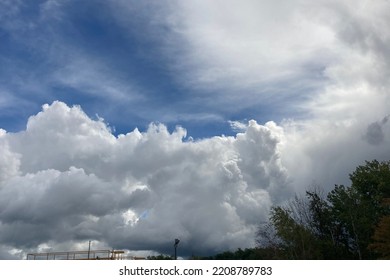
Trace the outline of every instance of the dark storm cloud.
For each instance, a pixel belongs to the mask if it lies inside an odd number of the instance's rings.
[[[385,135],[383,131],[383,127],[388,121],[389,116],[386,116],[382,121],[378,122],[374,122],[369,125],[368,126],[364,138],[369,144],[374,145],[379,145],[383,143],[385,138]]]

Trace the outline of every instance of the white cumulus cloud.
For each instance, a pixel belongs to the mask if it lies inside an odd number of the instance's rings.
[[[151,124],[146,132],[141,132],[137,129],[124,135],[114,136],[102,119],[92,120],[77,106],[69,107],[60,101],[44,106],[42,111],[29,118],[26,130],[15,133],[2,132],[1,139],[2,156],[0,192],[0,243],[24,251],[37,250],[43,244],[51,244],[51,248],[92,239],[111,247],[135,250],[154,250],[169,253],[171,240],[181,238],[183,254],[206,254],[230,248],[253,246],[255,230],[259,222],[266,217],[271,203],[280,202],[288,196],[287,173],[281,162],[279,150],[281,128],[272,122],[262,126],[251,120],[246,130],[234,137],[214,137],[196,141],[185,141],[186,129],[179,127],[171,133],[163,124]]]

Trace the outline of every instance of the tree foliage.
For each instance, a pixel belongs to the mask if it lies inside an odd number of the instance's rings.
[[[279,252],[275,252],[272,248],[268,247],[266,248],[247,248],[243,249],[239,248],[235,251],[227,251],[219,253],[213,256],[205,257],[194,257],[193,255],[192,259],[215,260],[244,260],[267,259],[277,259],[276,257],[281,253]]]
[[[258,243],[260,247],[268,247],[277,248],[279,253],[278,258],[287,259],[361,259],[390,258],[390,213],[389,209],[390,189],[390,162],[381,162],[375,161],[367,161],[365,165],[357,167],[355,171],[350,175],[351,186],[337,185],[325,197],[318,188],[307,192],[305,197],[301,198],[297,197],[287,206],[276,206],[271,209],[268,225],[261,227],[258,233]]]
[[[161,254],[160,255],[154,256],[149,256],[145,259],[150,260],[170,260],[174,259],[170,256]]]

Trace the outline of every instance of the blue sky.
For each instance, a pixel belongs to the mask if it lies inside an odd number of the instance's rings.
[[[141,1],[129,0],[93,1],[57,0],[0,0],[0,259],[23,258],[30,252],[84,250],[91,239],[95,248],[119,248],[136,255],[172,254],[172,240],[180,238],[180,255],[210,255],[223,251],[254,246],[257,225],[266,220],[271,206],[282,204],[316,185],[329,192],[335,184],[349,184],[348,174],[367,160],[390,160],[390,80],[390,19],[390,2],[383,0],[253,0]]]
[[[172,129],[177,125],[183,125],[192,137],[199,138],[223,134],[232,135],[228,121],[255,119],[262,123],[271,120],[279,121],[284,118],[301,117],[306,113],[294,106],[316,90],[326,78],[321,73],[324,68],[321,61],[300,61],[289,66],[294,74],[272,73],[273,77],[261,77],[270,74],[261,69],[258,74],[254,73],[261,65],[261,57],[248,57],[257,61],[253,70],[240,62],[227,67],[239,72],[236,76],[219,61],[211,62],[214,42],[199,47],[197,42],[193,43],[186,22],[182,22],[172,0],[166,4],[153,1],[1,1],[0,57],[2,65],[0,72],[1,86],[1,110],[0,127],[13,132],[22,130],[29,116],[37,113],[42,105],[57,100],[63,101],[70,105],[79,104],[87,114],[93,117],[97,114],[106,120],[119,134],[130,131],[137,127],[144,130],[150,122],[162,122]],[[254,77],[247,81],[240,81],[240,72],[250,72]],[[194,28],[207,30],[195,14]],[[228,55],[237,55],[234,51],[222,46],[222,51]],[[204,15],[206,21],[212,21],[217,12]],[[231,37],[233,41],[240,34],[233,30]],[[197,65],[207,58],[211,65]],[[241,39],[249,41],[255,33]],[[300,81],[295,80],[298,76],[304,76]],[[267,57],[264,67],[269,67]],[[216,22],[216,30],[221,29]]]

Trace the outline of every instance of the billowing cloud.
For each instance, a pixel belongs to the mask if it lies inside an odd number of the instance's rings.
[[[2,160],[0,167],[0,241],[5,251],[19,257],[28,251],[41,251],[48,248],[68,250],[72,248],[80,248],[88,240],[94,240],[94,245],[132,250],[157,251],[170,254],[172,239],[181,238],[182,254],[209,254],[222,250],[253,245],[256,228],[260,222],[265,220],[271,205],[285,202],[296,192],[303,192],[314,181],[328,190],[335,183],[347,183],[348,173],[368,158],[386,159],[390,155],[389,142],[390,129],[385,125],[387,117],[382,119],[383,145],[370,145],[364,138],[367,126],[356,122],[336,123],[329,121],[300,122],[286,121],[278,125],[271,121],[262,126],[253,120],[242,126],[243,131],[233,136],[218,136],[197,140],[188,137],[185,129],[179,126],[171,133],[164,124],[151,124],[145,133],[135,129],[131,132],[115,136],[102,119],[90,119],[79,106],[70,107],[57,101],[52,104],[43,106],[43,111],[29,118],[25,131],[10,134],[2,130],[0,139]]]
[[[348,173],[357,165],[370,158],[384,159],[390,155],[389,145],[374,146],[366,142],[363,136],[367,126],[356,123],[302,123],[287,121],[279,125],[272,122],[261,125],[253,120],[239,126],[243,131],[232,137],[220,136],[194,141],[181,126],[171,132],[162,124],[151,124],[145,133],[135,129],[131,132],[115,136],[102,119],[90,119],[79,106],[70,107],[57,101],[50,105],[46,104],[41,112],[29,118],[26,130],[16,133],[8,133],[2,129],[0,136],[2,163],[0,169],[0,238],[5,257],[9,252],[18,257],[29,251],[43,251],[53,248],[66,250],[79,248],[88,240],[94,240],[94,245],[133,250],[153,250],[170,254],[172,240],[180,237],[182,254],[210,254],[221,250],[252,246],[257,225],[266,218],[270,206],[287,200],[296,192],[303,192],[314,180],[326,189],[336,183],[345,183]],[[388,143],[390,130],[384,125],[382,142]],[[380,124],[387,122],[386,116]]]
[[[178,236],[182,241],[183,253],[209,253],[228,248],[243,247],[253,245],[254,233],[258,222],[266,217],[270,204],[282,201],[288,195],[286,171],[281,163],[279,154],[280,128],[271,122],[263,126],[251,120],[246,130],[235,137],[216,137],[195,141],[186,139],[186,130],[178,126],[172,133],[163,124],[151,124],[146,132],[133,131],[124,135],[114,136],[102,119],[92,120],[77,106],[69,107],[60,101],[43,107],[43,111],[29,118],[26,130],[16,133],[1,132],[2,158],[0,196],[0,240],[2,244],[24,250],[37,250],[41,244],[75,242],[92,239],[99,241],[111,247],[135,250],[159,250],[169,253],[171,241]]]

